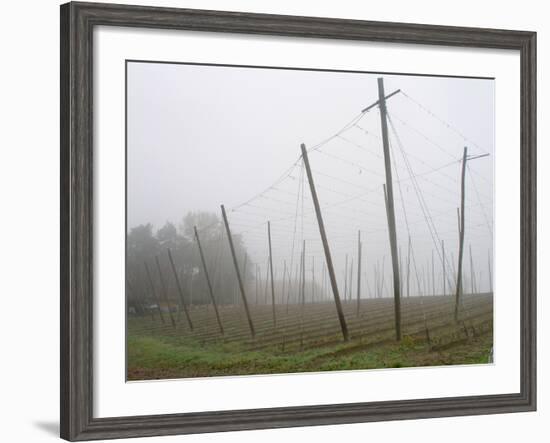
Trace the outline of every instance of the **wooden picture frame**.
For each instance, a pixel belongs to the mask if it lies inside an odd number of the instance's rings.
[[[88,3],[69,3],[61,7],[61,247],[61,437],[70,441],[304,426],[529,411],[536,410],[536,33],[530,32],[304,17]],[[93,296],[93,154],[92,134],[93,102],[92,80],[93,28],[100,25],[287,36],[305,38],[337,39],[453,46],[458,47],[512,49],[520,52],[521,62],[521,290],[520,296],[521,316],[521,393],[463,397],[290,407],[281,408],[102,418],[93,418]]]

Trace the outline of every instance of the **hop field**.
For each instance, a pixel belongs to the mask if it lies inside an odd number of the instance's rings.
[[[273,323],[272,307],[268,305],[251,305],[250,310],[256,333],[252,338],[242,306],[218,306],[225,333],[220,333],[213,308],[209,306],[193,306],[189,311],[194,327],[191,331],[183,313],[174,313],[175,326],[166,318],[163,324],[157,313],[147,316],[128,316],[127,380],[141,380],[217,376],[328,371],[487,363],[493,344],[493,295],[488,293],[463,296],[458,322],[454,320],[454,297],[412,297],[402,299],[402,319],[403,339],[398,343],[395,338],[393,300],[389,298],[362,300],[358,311],[356,302],[346,301],[343,306],[350,333],[350,340],[344,343],[333,303],[321,303],[276,305],[276,324]]]

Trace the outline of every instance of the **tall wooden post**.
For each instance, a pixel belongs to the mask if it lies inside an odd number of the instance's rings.
[[[197,228],[196,229],[196,225],[194,228],[195,238],[197,242],[198,247],[202,265],[209,292],[210,297],[215,313],[216,318],[221,334],[224,335],[224,330],[218,310],[211,282],[209,275],[205,258]]]
[[[388,227],[392,262],[393,276],[394,302],[394,309],[396,338],[397,342],[401,340],[401,328],[400,283],[397,244],[397,239],[392,176],[387,123],[385,95],[384,90],[383,78],[378,78],[379,102],[381,121],[383,148],[384,154],[386,183],[384,185],[384,190],[388,223]]]
[[[328,299],[327,292],[327,273],[326,264],[327,263],[323,262],[323,301],[329,300]]]
[[[359,229],[358,234],[358,264],[357,269],[358,267],[357,274],[357,315],[359,315],[360,309],[360,305],[361,285],[361,271],[362,269],[361,265],[362,257],[362,252],[361,233]]]
[[[432,295],[435,296],[435,281],[434,262],[434,252],[432,248],[431,260],[431,264],[432,282]]]
[[[194,269],[192,266],[189,281],[189,289],[190,305],[192,308],[193,304],[193,281],[194,273]]]
[[[349,269],[349,301],[351,301],[352,294],[351,294],[353,291],[353,257],[351,257],[351,261]]]
[[[491,252],[489,249],[488,254],[488,266],[489,284],[489,288],[491,293],[493,293],[493,282],[492,278],[491,259]]]
[[[173,259],[170,249],[167,249],[170,264],[174,275],[179,296],[180,296],[180,301],[189,326],[191,330],[193,330],[193,326],[186,304],[183,293],[182,287],[180,284],[179,278]]]
[[[347,326],[342,307],[337,285],[336,277],[333,266],[332,259],[323,221],[320,206],[317,195],[310,166],[306,148],[304,144],[301,144],[302,157],[303,159],[307,174],[318,223],[320,234],[322,241],[328,270],[338,316],[344,340],[349,341],[349,335]]]
[[[274,282],[273,271],[272,248],[271,233],[270,222],[269,220],[267,224],[268,230],[268,235],[269,257],[269,263],[270,273],[271,287],[272,309],[273,326],[276,326],[276,322],[275,299]]]
[[[155,289],[155,288],[149,268],[146,262],[144,262],[144,265],[152,293],[158,308],[159,315],[162,323],[166,323],[162,312],[160,301],[160,299]]]
[[[347,300],[348,296],[348,254],[346,254],[345,259],[344,279],[344,294],[343,296],[344,300]]]
[[[173,327],[176,327],[175,321],[172,313],[170,303],[168,297],[168,293],[166,285],[164,281],[164,280],[158,256],[155,256],[155,259],[159,275],[161,286],[162,293],[166,303],[168,310],[170,319]]]
[[[266,262],[265,282],[264,289],[264,304],[267,305],[267,301],[268,299],[267,295],[268,293],[269,273],[269,255]]]
[[[252,337],[255,337],[255,331],[248,305],[246,297],[245,289],[240,275],[238,263],[235,251],[231,233],[224,205],[221,205],[222,215],[224,222],[230,248],[235,269],[238,281],[239,287],[249,326]]]
[[[453,252],[451,252],[451,256],[452,274],[455,275],[456,275],[456,271],[455,260]],[[452,292],[455,292],[456,290],[456,281],[455,279],[454,284],[455,284],[454,289],[451,289]]]
[[[465,222],[465,178],[467,155],[467,147],[464,147],[462,164],[461,185],[461,200],[460,215],[459,248],[459,252],[457,272],[457,276],[454,317],[456,322],[458,319],[458,314],[460,299],[460,295],[462,288],[462,274],[463,254],[464,244]]]
[[[243,279],[243,283],[246,289],[247,285],[247,268],[248,256],[246,252],[244,253],[243,266],[243,274],[242,272]]]

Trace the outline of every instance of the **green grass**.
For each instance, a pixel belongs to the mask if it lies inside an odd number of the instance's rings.
[[[226,344],[222,343],[204,344],[191,337],[157,336],[130,335],[128,339],[128,380],[135,380],[233,375],[264,374],[342,370],[407,367],[486,363],[488,354],[492,344],[492,333],[459,341],[438,351],[423,340],[407,336],[399,343],[394,342],[372,345],[352,342],[288,353],[282,352],[279,347],[258,351],[250,351],[234,343]]]

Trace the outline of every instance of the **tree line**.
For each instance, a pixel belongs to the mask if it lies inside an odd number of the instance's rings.
[[[149,308],[159,300],[162,307],[176,310],[180,302],[175,275],[168,256],[170,250],[177,275],[188,305],[198,305],[211,303],[194,229],[196,227],[205,259],[206,265],[217,303],[222,304],[234,304],[239,302],[239,297],[235,269],[227,242],[227,237],[222,221],[215,213],[205,212],[189,212],[182,219],[178,226],[169,221],[156,231],[151,223],[143,224],[130,228],[127,233],[126,251],[127,300],[128,308],[136,312]],[[242,278],[247,286],[254,280],[254,265],[250,261],[241,235],[233,234],[232,236]],[[167,304],[163,297],[162,288],[166,288]]]

